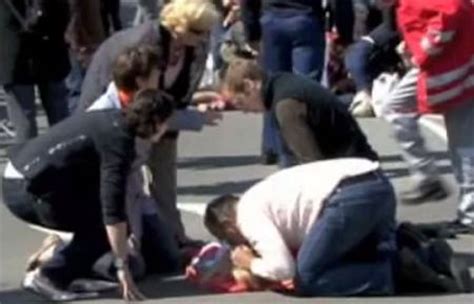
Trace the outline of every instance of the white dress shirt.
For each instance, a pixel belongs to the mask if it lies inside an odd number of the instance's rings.
[[[295,273],[295,260],[292,253],[297,251],[320,213],[324,202],[336,189],[338,185],[344,178],[363,174],[379,169],[379,163],[364,159],[354,158],[344,158],[310,163],[279,171],[253,186],[242,196],[237,206],[237,224],[243,234],[260,256],[251,262],[251,272],[260,277],[272,280],[284,280],[293,278]]]

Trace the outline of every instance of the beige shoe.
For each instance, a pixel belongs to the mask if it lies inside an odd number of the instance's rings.
[[[358,117],[373,117],[375,116],[371,102],[371,97],[368,93],[364,91],[359,91],[355,96],[349,109],[353,116]]]
[[[43,241],[39,249],[31,255],[28,259],[26,267],[26,271],[29,272],[38,268],[51,258],[58,247],[64,246],[64,243],[58,235],[54,234],[49,234]]]

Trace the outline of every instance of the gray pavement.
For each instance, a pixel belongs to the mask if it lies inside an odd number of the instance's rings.
[[[194,211],[182,213],[188,233],[195,238],[212,239],[203,227],[199,213],[207,201],[217,195],[230,192],[240,193],[261,178],[276,170],[276,167],[260,165],[258,160],[261,124],[261,116],[249,114],[228,113],[219,127],[208,128],[200,133],[182,133],[179,143],[179,186],[178,190],[180,206],[185,209]],[[408,297],[329,299],[297,299],[270,292],[264,292],[230,295],[214,295],[198,289],[180,277],[168,278],[152,277],[139,284],[149,299],[147,303],[334,303],[444,303],[474,303],[474,295],[424,295]],[[14,218],[0,205],[0,304],[47,303],[34,295],[23,291],[19,287],[27,257],[40,243],[45,234],[33,230]],[[414,207],[398,206],[398,219],[425,222],[454,218],[456,203],[455,191],[449,160],[445,152],[446,146],[442,139],[430,132],[426,132],[427,142],[447,183],[452,187],[453,193],[449,198],[441,202]],[[391,136],[389,128],[384,122],[376,119],[362,119],[361,123],[374,147],[379,151],[384,169],[391,178],[398,190],[408,186],[406,165],[401,161],[398,148]],[[451,242],[460,258],[464,259],[474,271],[474,236],[465,236]],[[80,303],[121,303],[116,293],[108,293],[103,299],[91,301],[83,301]],[[0,158],[3,167],[5,159]]]

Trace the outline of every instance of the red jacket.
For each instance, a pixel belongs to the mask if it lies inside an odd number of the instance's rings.
[[[399,0],[399,5],[397,9],[397,15],[399,26],[408,47],[421,71],[418,83],[418,107],[421,112],[444,112],[463,102],[474,101],[474,3],[470,0]]]

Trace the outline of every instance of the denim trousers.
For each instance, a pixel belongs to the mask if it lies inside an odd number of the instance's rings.
[[[316,16],[309,14],[299,14],[267,11],[263,15],[260,21],[262,28],[262,61],[264,69],[269,73],[285,71],[306,75],[318,81],[321,77],[324,64],[324,56],[325,46],[324,29],[321,21]],[[292,163],[294,158],[288,150],[282,145],[283,141],[277,129],[276,124],[269,116],[269,114],[264,114],[262,149],[263,153],[272,152],[277,154],[281,157],[280,166],[287,167]]]
[[[395,228],[395,212],[396,204],[394,191],[390,183],[381,172],[377,172],[374,179],[357,182],[341,186],[329,197],[320,216],[313,225],[305,238],[297,256],[297,266],[295,284],[298,294],[304,296],[342,296],[365,295],[389,295],[394,293],[393,268],[392,264],[394,260],[396,249]]]
[[[35,85],[10,84],[5,86],[6,97],[9,117],[15,129],[17,143],[22,143],[38,135],[38,131],[36,119],[37,111],[35,101]],[[67,90],[64,81],[49,81],[38,83],[37,86],[42,104],[46,113],[49,125],[55,124],[68,116]]]

